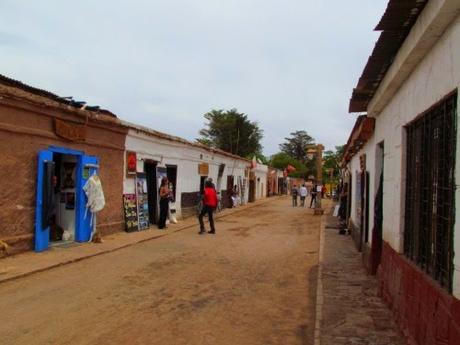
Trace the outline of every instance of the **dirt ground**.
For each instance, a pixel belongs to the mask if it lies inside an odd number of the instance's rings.
[[[169,235],[111,253],[54,269],[0,285],[0,344],[54,344],[233,344],[313,344],[314,315],[320,222],[320,217],[314,217],[310,209],[291,206],[287,197],[223,218],[216,223],[217,235],[197,235],[198,227]]]

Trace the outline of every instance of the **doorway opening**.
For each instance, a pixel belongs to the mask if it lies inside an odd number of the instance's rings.
[[[199,192],[201,196],[202,194],[203,196],[204,192],[205,183],[208,177],[206,176],[200,176],[200,187]]]
[[[157,224],[158,215],[157,198],[157,180],[156,176],[157,162],[148,160],[144,161],[144,169],[146,176],[147,188],[148,200],[149,220],[150,224]]]
[[[363,214],[364,219],[363,223],[364,229],[364,242],[367,243],[369,242],[369,211],[370,199],[369,201],[370,176],[369,172],[365,171],[366,172],[363,172],[364,177],[364,181],[363,186],[364,184],[363,203],[364,207]]]
[[[376,180],[377,190],[374,202],[374,224],[372,232],[372,244],[371,248],[370,271],[372,275],[376,274],[381,261],[383,242],[383,195],[384,173],[384,142],[380,142],[376,148],[376,174],[377,182]]]
[[[98,157],[85,155],[84,152],[56,146],[51,146],[46,150],[38,151],[36,202],[34,247],[36,252],[47,250],[50,244],[56,245],[74,242],[85,242],[90,240],[93,227],[93,217],[86,212],[87,198],[83,188],[91,176],[99,173]]]
[[[226,203],[225,207],[229,207],[230,208],[234,206],[233,204],[233,200],[232,198],[234,190],[234,176],[232,175],[228,175],[227,178],[227,194]]]
[[[50,229],[49,234],[49,238],[50,244],[54,246],[75,241],[76,223],[76,202],[77,198],[76,177],[76,172],[78,165],[78,158],[76,155],[53,152],[53,159],[54,171],[52,174],[50,189],[43,191],[51,194],[50,197],[51,202],[48,209],[44,210],[48,215]],[[49,169],[45,169],[49,175]]]
[[[177,166],[173,165],[168,165],[166,166],[167,172],[167,176],[170,186],[169,186],[172,191],[174,201],[176,200],[176,196],[177,176]]]

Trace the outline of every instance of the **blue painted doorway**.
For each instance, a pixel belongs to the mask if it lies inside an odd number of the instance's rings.
[[[85,213],[87,200],[83,187],[91,175],[98,172],[98,157],[85,155],[84,152],[60,147],[51,146],[46,150],[40,151],[38,155],[35,230],[35,251],[40,252],[48,249],[50,242],[68,241],[84,242],[89,241],[93,225],[90,212]],[[64,239],[61,232],[61,238],[56,238],[56,229],[61,229],[64,233],[62,212],[66,213],[64,222],[71,223],[71,231],[66,230],[66,234],[70,239]],[[63,186],[68,189],[63,190]]]

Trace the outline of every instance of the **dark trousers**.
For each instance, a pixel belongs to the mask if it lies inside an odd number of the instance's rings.
[[[316,194],[312,194],[311,198],[310,207],[311,208],[313,204],[314,201],[315,204],[315,208],[316,206]]]
[[[166,226],[166,221],[168,214],[169,203],[169,199],[167,198],[163,198],[161,199],[160,200],[160,215],[158,223],[158,228],[161,229],[165,228]]]
[[[306,197],[305,196],[301,196],[300,199],[302,208],[303,207],[305,206],[305,199]]]
[[[293,196],[292,199],[292,206],[297,206],[297,196]]]
[[[205,228],[203,218],[206,213],[208,216],[209,221],[211,230],[212,232],[216,232],[215,231],[213,216],[214,208],[204,205],[199,215],[200,231],[205,231]]]

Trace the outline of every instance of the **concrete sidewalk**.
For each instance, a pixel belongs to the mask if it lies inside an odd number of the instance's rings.
[[[36,253],[31,251],[2,259],[0,259],[0,283],[16,279],[53,268],[111,252],[143,242],[163,237],[179,231],[194,228],[198,231],[199,227],[197,217],[190,217],[180,221],[178,224],[169,224],[167,230],[158,230],[155,224],[148,230],[130,233],[122,232],[110,235],[103,238],[104,243],[73,243],[67,247],[52,247],[48,250],[40,253]],[[230,209],[224,209],[222,212],[215,214],[215,219],[229,216],[234,214],[284,197],[271,197],[252,203]]]
[[[322,256],[320,262],[317,303],[317,325],[319,325],[316,344],[329,345],[402,345],[407,343],[396,325],[390,311],[378,295],[378,290],[376,277],[367,275],[361,260],[361,255],[356,249],[350,235],[339,235],[337,230],[329,227],[337,223],[337,219],[332,216],[332,202],[325,205],[326,212],[323,217],[322,228]]]

